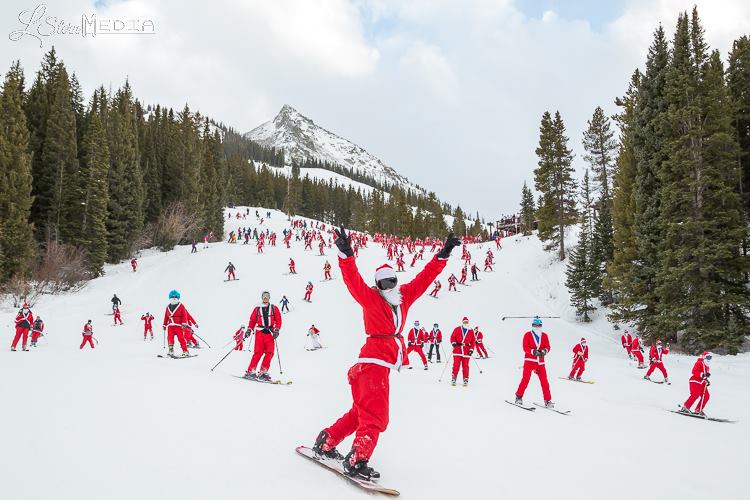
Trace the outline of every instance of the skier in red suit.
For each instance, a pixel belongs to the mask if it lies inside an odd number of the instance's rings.
[[[189,354],[183,331],[184,326],[198,325],[187,310],[183,303],[180,302],[180,293],[173,289],[169,294],[169,303],[166,307],[163,322],[163,328],[167,333],[168,352],[170,356],[174,356],[174,340],[176,336],[182,350],[182,356],[188,356]]]
[[[310,302],[311,302],[311,295],[314,287],[312,283],[308,282],[305,289],[305,294],[303,300]]]
[[[39,338],[43,335],[44,327],[44,323],[39,315],[37,316],[34,321],[32,328],[31,339],[31,346],[36,347]]]
[[[120,310],[118,305],[114,310],[114,324],[117,325],[118,321],[121,326],[123,323],[121,316]]]
[[[28,334],[34,322],[34,318],[28,304],[24,303],[22,307],[19,311],[15,319],[15,324],[16,332],[10,350],[15,351],[18,343],[22,336],[22,350],[27,351]]]
[[[467,387],[469,378],[469,362],[474,350],[475,340],[474,332],[469,326],[469,321],[467,317],[462,318],[462,325],[455,328],[451,334],[450,341],[453,348],[453,356],[452,379],[451,384],[455,386],[458,372],[460,367],[462,371],[463,379],[463,385]]]
[[[631,345],[630,352],[635,358],[638,362],[638,368],[645,368],[643,352],[643,348],[641,342],[640,336],[637,332],[632,341]]]
[[[439,280],[435,280],[433,289],[430,293],[430,295],[436,298],[438,293],[442,286],[441,282]]]
[[[245,327],[243,324],[235,333],[233,337],[236,343],[234,350],[242,351],[244,347],[244,341]]]
[[[430,347],[428,353],[428,362],[432,363],[432,356],[433,349],[434,347],[437,355],[437,363],[441,363],[440,350],[441,349],[440,345],[443,339],[442,337],[442,333],[437,322],[433,326],[433,328],[428,335],[428,340],[430,343]]]
[[[461,273],[461,277],[459,281],[459,284],[464,284],[466,283],[467,273],[467,268],[465,265],[462,269]]]
[[[658,368],[662,373],[664,377],[664,382],[668,384],[668,376],[662,360],[662,356],[669,353],[669,346],[668,342],[664,348],[661,341],[657,340],[655,344],[651,346],[649,354],[650,366],[644,378],[645,379],[650,380],[650,375]]]
[[[695,413],[702,416],[705,416],[704,410],[710,398],[708,387],[711,384],[709,379],[711,375],[709,367],[713,356],[711,352],[706,351],[696,360],[692,372],[689,382],[690,395],[681,408],[680,411],[684,413],[692,413],[691,408],[696,401],[698,402]]]
[[[416,352],[422,360],[425,370],[428,370],[427,360],[423,351],[423,346],[426,339],[426,334],[423,328],[421,328],[419,321],[415,321],[413,328],[409,332],[407,338],[408,343],[404,365],[407,366],[410,364],[409,359],[409,353]]]
[[[476,342],[475,347],[479,357],[482,358],[488,358],[488,354],[483,342],[483,332],[480,331],[478,326],[475,326],[474,329],[475,340]]]
[[[585,338],[581,338],[580,342],[573,347],[573,363],[571,371],[568,377],[570,379],[580,380],[585,368],[585,364],[588,360],[589,351],[586,340]]]
[[[550,408],[554,407],[547,378],[544,358],[551,349],[547,333],[542,331],[542,320],[538,317],[534,317],[532,324],[532,329],[524,334],[522,344],[525,357],[524,358],[523,375],[516,393],[516,404],[523,404],[522,398],[530,380],[532,373],[536,373],[539,378],[542,389],[545,405]]]
[[[84,326],[82,334],[83,338],[82,342],[79,347],[79,349],[83,349],[87,342],[93,350],[94,346],[93,339],[93,329],[92,322],[90,318]]]
[[[152,341],[154,337],[153,334],[152,323],[155,317],[148,312],[140,317],[143,322],[144,320],[144,340],[146,340],[148,334],[150,333]]]
[[[456,285],[457,281],[456,275],[452,274],[451,274],[448,279],[449,287],[449,293],[451,290],[456,291],[457,291]]]
[[[185,340],[186,344],[189,348],[199,348],[199,344],[194,335],[194,331],[192,327],[188,325],[183,328],[183,336]]]
[[[133,272],[136,272],[137,268],[137,261],[134,257],[131,261],[131,265]]]
[[[290,257],[289,266],[289,273],[292,274],[296,274],[296,267],[295,261],[291,258]]]
[[[245,376],[249,378],[256,378],[263,381],[270,381],[271,377],[268,373],[275,351],[275,343],[282,325],[281,313],[277,307],[270,303],[270,292],[264,291],[262,295],[262,304],[254,308],[250,316],[245,336],[248,337],[250,333],[254,331],[255,337],[253,354]],[[256,374],[256,368],[261,359],[260,370]]]
[[[332,279],[331,272],[332,267],[330,263],[326,261],[323,268],[324,272],[324,280],[330,280]]]
[[[367,336],[366,342],[360,352],[358,362],[347,372],[353,399],[353,407],[333,424],[319,433],[313,448],[317,454],[333,459],[342,459],[335,447],[349,435],[356,432],[351,450],[341,463],[347,475],[368,480],[379,478],[380,474],[368,465],[370,459],[378,441],[379,434],[386,430],[389,418],[389,374],[391,369],[399,370],[402,364],[404,349],[404,343],[401,335],[409,309],[445,267],[452,249],[462,243],[450,233],[443,248],[411,282],[399,286],[395,272],[389,265],[383,265],[376,270],[373,287],[368,286],[359,273],[351,246],[351,238],[342,227],[336,234],[337,238],[335,243],[339,251],[339,264],[344,283],[353,297],[363,309],[364,330]]]
[[[405,267],[404,257],[402,252],[396,260],[398,272],[404,272],[405,270],[404,265]]]
[[[631,348],[633,341],[632,337],[628,330],[625,330],[621,337],[621,342],[622,346],[628,354],[629,358],[633,359],[633,355],[631,353]]]

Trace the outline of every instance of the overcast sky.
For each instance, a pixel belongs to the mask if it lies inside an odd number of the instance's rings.
[[[517,210],[523,180],[532,184],[539,120],[544,110],[560,110],[567,127],[579,174],[585,168],[579,139],[596,105],[614,114],[613,98],[624,93],[631,71],[642,65],[654,29],[661,21],[671,37],[677,14],[697,3],[709,44],[726,56],[734,39],[750,31],[750,0],[681,1],[677,0],[515,0],[225,0],[197,1],[159,0],[46,2],[45,16],[80,26],[82,15],[96,14],[100,19],[153,20],[156,35],[52,35],[38,37],[10,34],[20,29],[40,2],[5,0],[0,4],[0,73],[20,58],[30,82],[42,56],[53,44],[68,67],[76,72],[88,97],[99,84],[116,88],[128,77],[137,97],[146,102],[181,108],[185,104],[244,132],[272,118],[285,102],[326,128],[359,144],[404,175],[448,201],[491,218]]]

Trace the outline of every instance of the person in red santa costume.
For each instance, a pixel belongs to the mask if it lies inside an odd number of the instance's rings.
[[[348,374],[353,400],[353,406],[332,425],[322,430],[316,438],[313,449],[317,455],[328,459],[343,460],[342,465],[346,474],[360,479],[369,480],[380,478],[380,474],[368,465],[377,443],[379,435],[386,430],[389,422],[389,370],[400,370],[405,349],[402,333],[409,309],[444,269],[452,249],[461,244],[459,239],[449,234],[441,251],[433,257],[411,282],[399,286],[395,271],[387,264],[377,268],[374,278],[375,286],[368,286],[358,270],[351,245],[351,237],[342,226],[336,233],[336,245],[339,251],[339,264],[343,280],[353,298],[359,303],[363,310],[364,328],[367,339],[361,350],[356,364],[350,368]],[[355,436],[350,452],[343,458],[335,447],[354,432]]]
[[[679,412],[688,413],[692,413],[691,408],[697,400],[697,404],[695,414],[705,416],[704,410],[710,398],[708,387],[711,384],[709,379],[711,375],[709,367],[713,356],[711,352],[706,351],[701,354],[694,365],[689,382],[690,395],[681,408]]]
[[[649,354],[650,365],[646,375],[642,378],[649,380],[652,373],[657,369],[659,369],[663,375],[665,383],[669,383],[668,379],[668,375],[662,360],[662,356],[669,353],[669,344],[668,342],[664,348],[660,339],[655,344],[651,346]]]
[[[478,356],[481,358],[487,359],[489,357],[486,349],[484,345],[483,338],[484,337],[483,332],[480,331],[478,326],[474,327],[475,342],[475,346]]]
[[[270,304],[270,292],[262,291],[262,304],[254,308],[251,314],[245,335],[246,339],[254,331],[255,336],[254,351],[246,373],[244,377],[252,379],[256,378],[262,381],[271,381],[271,376],[267,373],[275,353],[275,346],[282,324],[281,313],[276,305]],[[260,370],[256,374],[256,368],[261,359]]]
[[[545,365],[545,356],[551,350],[549,339],[547,333],[542,331],[542,322],[539,317],[535,317],[532,322],[532,329],[524,334],[522,345],[524,353],[524,361],[522,378],[517,390],[515,404],[523,405],[522,399],[531,377],[531,373],[536,373],[540,381],[544,399],[545,406],[549,408],[554,408],[551,396]]]
[[[16,330],[14,338],[11,345],[11,350],[16,352],[16,347],[20,339],[22,338],[22,351],[28,351],[27,345],[29,333],[34,322],[34,317],[28,304],[24,303],[22,307],[19,311],[15,319],[15,328]]]
[[[631,353],[631,348],[633,340],[632,336],[626,328],[621,337],[621,342],[622,346],[626,351],[630,359],[633,359],[633,355]]]
[[[422,360],[424,366],[424,370],[428,370],[427,360],[423,351],[423,346],[427,339],[426,333],[420,325],[419,321],[415,321],[413,328],[409,332],[407,338],[408,343],[404,365],[407,366],[410,364],[409,359],[409,353],[416,352]],[[409,366],[409,370],[413,367]]]
[[[573,363],[571,371],[568,377],[570,379],[580,380],[583,372],[585,368],[585,364],[588,360],[589,351],[586,340],[585,338],[581,338],[580,342],[573,347]]]
[[[469,362],[472,355],[476,341],[473,330],[469,327],[469,321],[467,317],[463,317],[462,324],[454,329],[450,337],[450,341],[453,348],[453,358],[452,377],[451,384],[455,387],[459,366],[462,370],[463,380],[463,386],[468,386],[469,374]]]
[[[630,353],[638,362],[638,368],[643,369],[647,367],[644,363],[644,358],[643,354],[644,350],[642,344],[641,338],[639,333],[636,333],[632,340],[630,349]]]
[[[180,293],[176,290],[169,291],[169,303],[166,308],[163,321],[163,330],[167,333],[168,354],[174,357],[174,340],[176,336],[182,350],[182,356],[187,357],[189,354],[184,335],[184,326],[197,325],[194,319],[187,310],[183,303],[180,302]]]

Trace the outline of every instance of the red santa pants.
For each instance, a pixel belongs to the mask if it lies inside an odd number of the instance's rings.
[[[585,366],[585,361],[579,357],[574,361],[569,377],[570,378],[580,378],[584,372]]]
[[[80,345],[79,349],[83,349],[83,348],[86,344],[88,342],[92,349],[94,348],[93,337],[92,335],[84,335],[83,338],[82,342]]]
[[[432,296],[437,297],[437,294],[439,290],[438,288],[434,288],[430,294]]]
[[[690,381],[690,397],[685,401],[684,406],[689,409],[697,401],[696,412],[702,411],[706,406],[710,397],[708,390],[705,383]]]
[[[545,365],[540,365],[533,361],[524,361],[523,372],[522,378],[516,393],[516,397],[523,397],[525,391],[531,378],[531,373],[536,373],[540,381],[544,400],[549,401],[551,400],[551,396]]]
[[[326,448],[335,447],[349,435],[356,432],[352,447],[355,451],[353,461],[369,460],[378,442],[379,434],[386,430],[389,420],[389,369],[378,365],[367,363],[359,363],[350,368],[348,375],[348,380],[351,387],[353,402],[351,409],[325,430],[329,436]]]
[[[31,334],[31,341],[32,343],[36,343],[41,335],[42,335],[42,332],[38,330],[33,330]]]
[[[643,355],[639,349],[634,349],[636,350],[631,350],[631,352],[636,359],[638,361],[639,365],[643,365],[644,359]]]
[[[183,332],[183,337],[186,344],[197,344],[197,341],[194,336],[192,330],[188,329],[184,329]]]
[[[306,291],[305,295],[303,300],[310,301],[312,291]]]
[[[233,271],[229,271],[228,274],[228,280],[232,279],[236,279],[235,272]]]
[[[27,345],[29,329],[21,327],[16,327],[16,333],[11,347],[15,349],[17,345],[19,340],[23,337],[22,346],[25,349]]]
[[[167,333],[167,342],[170,347],[174,347],[174,340],[176,336],[183,353],[188,351],[186,343],[183,332],[183,328],[178,325],[168,326]]]
[[[450,285],[449,283],[449,290],[457,291],[456,285],[455,283],[451,283]]]
[[[427,365],[427,360],[423,351],[423,345],[412,345],[407,348],[405,361],[404,365],[409,366],[408,356],[410,352],[417,352],[422,361],[424,365]]]
[[[260,368],[260,372],[264,373],[268,371],[275,352],[275,342],[272,334],[264,333],[256,330],[254,346],[254,352],[248,368],[248,372],[254,372],[262,356],[263,358]]]
[[[147,334],[151,333],[150,334],[152,338],[153,336],[153,331],[151,326],[144,326],[144,339],[146,338]]]
[[[120,324],[123,324],[121,317],[121,315],[119,312],[115,312],[114,315],[114,322],[116,325],[119,320]]]
[[[667,376],[668,378],[667,372],[663,364],[663,362],[655,362],[651,363],[646,375],[649,376],[658,368],[661,372],[666,380]]]
[[[484,343],[477,343],[476,345],[476,349],[479,356],[489,357],[486,349],[483,344]]]
[[[324,274],[324,279],[329,280],[331,279],[331,275],[330,271],[325,271]]]
[[[456,379],[459,370],[459,366],[461,369],[464,380],[469,378],[469,368],[470,356],[468,355],[458,354],[454,353],[453,356],[452,379]]]

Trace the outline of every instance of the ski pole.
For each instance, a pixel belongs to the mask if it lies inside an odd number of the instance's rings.
[[[210,349],[212,347],[201,337],[196,333],[194,331],[193,334],[206,344]]]
[[[561,317],[557,316],[503,316],[500,321],[505,321],[505,319],[532,319],[536,318],[543,319],[558,319]]]
[[[280,353],[276,339],[274,339],[275,347],[276,347],[277,359],[279,365],[280,373],[281,374],[283,374],[283,371],[281,363],[280,354]]]
[[[489,346],[485,346],[493,355],[495,354],[494,350],[492,350]]]
[[[226,359],[234,350],[234,348],[232,348],[225,356],[221,358],[221,359],[217,364],[212,367],[210,371],[214,371],[214,369]]]
[[[441,382],[445,372],[447,368],[450,363],[448,361],[446,357],[446,362],[444,368],[438,381]]]
[[[92,335],[93,340],[95,341],[98,346],[99,342],[98,339],[94,336]]]
[[[472,358],[474,361],[476,366],[479,371],[480,374],[483,374],[483,372],[478,363],[476,359],[472,357]]]

